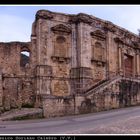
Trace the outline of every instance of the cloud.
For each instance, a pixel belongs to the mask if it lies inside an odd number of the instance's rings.
[[[138,34],[138,29],[140,29],[140,13],[139,15],[140,11],[140,6],[136,6],[138,7],[124,7],[118,8],[118,14],[117,11],[115,15],[116,19],[116,22],[121,26],[132,32],[136,34]]]
[[[24,18],[18,16],[6,14],[0,14],[0,35],[1,33],[0,37],[0,41],[6,42],[11,41],[30,41],[31,27],[31,25],[33,21],[28,20]]]
[[[106,6],[105,5],[99,6],[95,5],[85,6],[78,6],[74,5],[76,6],[46,6],[46,9],[58,12],[62,12],[70,14],[75,14],[80,13],[80,12],[89,14],[102,19],[110,21],[119,26],[125,28],[130,31],[136,34],[138,34],[137,28],[138,30],[140,27],[140,6],[123,6],[125,5],[120,6],[116,5]]]
[[[67,13],[68,14],[86,13],[105,20],[108,20],[121,27],[125,28],[130,31],[136,34],[138,34],[137,28],[138,30],[140,27],[140,6],[94,6],[96,5],[88,6],[80,6],[74,5],[72,6],[19,6],[21,7],[16,6],[10,7],[6,6],[4,7],[0,7],[0,12],[1,10],[0,17],[0,42],[5,41],[3,42],[10,41],[30,41],[31,30],[31,26],[35,17],[35,13],[40,9],[44,9],[49,10],[53,12]]]

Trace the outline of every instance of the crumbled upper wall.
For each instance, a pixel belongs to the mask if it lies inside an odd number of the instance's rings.
[[[139,41],[139,36],[131,32],[126,29],[114,24],[115,23],[113,23],[109,21],[98,18],[92,15],[89,15],[84,13],[80,13],[76,15],[77,14],[66,14],[62,13],[54,12],[47,10],[41,10],[37,11],[37,12],[35,16],[36,17],[35,20],[36,21],[39,19],[49,19],[61,21],[70,22],[82,22],[90,24],[91,26],[95,26],[95,27],[110,30],[110,31],[115,33],[115,34],[120,36],[121,37],[125,37],[123,36],[130,37],[131,35],[131,39],[134,41]]]
[[[6,42],[0,42],[0,68],[2,73],[5,74],[11,74],[15,75],[22,74],[22,70],[20,66],[21,53],[22,51],[26,51],[29,50],[30,52],[31,45],[30,47],[30,42],[10,42],[4,43]]]

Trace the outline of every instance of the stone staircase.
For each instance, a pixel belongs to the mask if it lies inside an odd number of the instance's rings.
[[[122,79],[122,77],[120,76],[116,76],[111,79],[107,80],[105,80],[101,81],[92,86],[87,90],[83,93],[86,93],[83,95],[88,96],[89,96],[94,93],[96,93],[102,91],[109,86],[117,82],[117,81],[121,81]]]
[[[136,82],[140,83],[140,78],[131,78],[119,76],[116,76],[111,79],[107,80],[105,80],[101,81],[90,87],[88,90],[84,91],[84,96],[89,96],[94,93],[100,92],[112,85],[115,84],[115,83],[123,80]]]
[[[125,77],[117,76],[111,79],[107,80],[105,80],[100,82],[95,85],[92,85],[89,89],[85,91],[83,95],[81,95],[81,99],[80,97],[76,100],[80,99],[80,102],[78,102],[78,111],[76,111],[80,114],[81,113],[87,113],[96,112],[100,111],[107,110],[124,107],[132,106],[136,105],[140,105],[140,79],[136,77],[137,78],[131,78]]]

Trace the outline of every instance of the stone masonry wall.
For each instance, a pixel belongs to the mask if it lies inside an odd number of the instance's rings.
[[[0,61],[1,67],[0,66],[1,76],[1,83],[0,81],[1,87],[1,103],[0,107],[1,107],[0,111],[5,111],[9,110],[13,108],[29,107],[33,107],[34,105],[35,100],[34,89],[34,82],[35,78],[33,76],[33,67],[31,62],[32,58],[31,52],[30,54],[29,63],[27,67],[21,67],[21,52],[25,50],[27,50],[31,51],[31,48],[30,43],[16,42],[10,42],[8,43],[0,43],[0,57],[1,57]]]
[[[76,15],[57,13],[45,10],[38,10],[35,16],[35,19],[32,25],[31,42],[18,42],[0,43],[0,113],[13,108],[30,107],[36,107],[43,108],[45,118],[46,117],[61,116],[73,114],[78,114],[105,110],[139,104],[140,100],[139,91],[140,61],[140,40],[138,36],[110,22],[82,13]],[[114,79],[119,76],[133,78],[138,80],[138,81],[122,79],[113,83]],[[24,51],[29,52],[29,58],[21,53]],[[106,89],[102,84],[106,83]],[[93,91],[88,95],[88,91]],[[93,90],[99,88],[96,92]],[[129,66],[126,65],[128,61]]]
[[[131,51],[134,51],[138,42],[138,36],[130,33],[126,30],[119,27],[110,22],[99,19],[93,16],[82,13],[75,15],[71,15],[59,13],[55,13],[50,11],[44,10],[39,10],[36,14],[36,18],[33,24],[32,37],[32,43],[36,49],[37,62],[39,74],[37,73],[38,76],[36,84],[38,97],[40,97],[40,101],[44,110],[46,117],[51,116],[67,115],[65,108],[67,106],[64,101],[64,99],[70,96],[71,99],[67,98],[70,102],[69,107],[70,109],[74,105],[74,113],[78,114],[82,113],[98,111],[114,108],[119,108],[121,103],[120,102],[121,94],[119,90],[118,83],[113,85],[104,91],[96,93],[93,92],[91,97],[86,96],[86,92],[97,84],[104,81],[111,79],[123,73],[124,66],[124,62],[123,57],[125,53],[128,54],[124,49],[126,47],[131,46]],[[51,75],[45,75],[45,69],[39,66],[51,67]],[[56,109],[56,107],[59,103],[59,109]],[[138,62],[138,60],[135,60],[134,63]],[[121,50],[118,48],[121,46]],[[59,98],[62,100],[59,102]],[[136,56],[133,54],[134,58]]]

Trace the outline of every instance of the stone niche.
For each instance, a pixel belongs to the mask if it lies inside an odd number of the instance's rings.
[[[62,63],[66,63],[67,65],[70,61],[70,57],[69,52],[70,54],[71,40],[71,28],[66,26],[67,25],[60,24],[59,25],[55,25],[57,26],[51,28],[51,29],[53,33],[53,37],[52,35],[53,41],[53,53],[51,58],[53,62]]]
[[[91,41],[92,51],[91,49],[92,55],[91,54],[92,58],[91,56],[91,62],[96,64],[97,67],[100,66],[98,67],[102,66],[104,67],[106,63],[105,60],[106,60],[105,57],[106,53],[105,55],[106,50],[105,52],[105,45],[106,47],[105,42],[106,37],[104,33],[104,32],[101,31],[101,30],[97,30],[93,32],[91,32],[91,37],[92,37]]]

